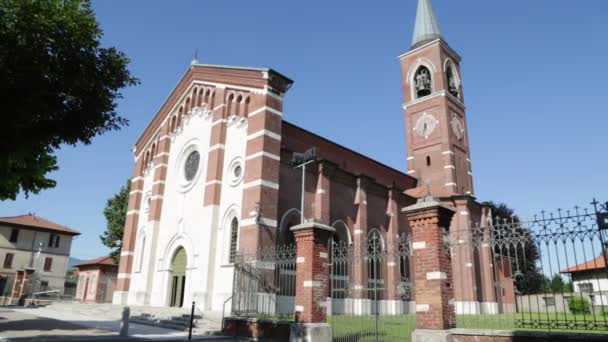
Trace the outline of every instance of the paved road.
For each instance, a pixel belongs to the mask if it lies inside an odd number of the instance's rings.
[[[187,340],[187,333],[178,331],[131,323],[129,331],[130,338],[119,338],[118,333],[120,325],[119,321],[87,316],[80,314],[44,308],[14,308],[0,308],[0,341],[138,341],[166,341]],[[234,340],[220,337],[195,336],[192,340],[221,341],[232,341]]]

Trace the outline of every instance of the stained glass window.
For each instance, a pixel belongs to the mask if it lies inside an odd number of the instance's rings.
[[[230,229],[230,247],[229,262],[233,264],[237,253],[238,245],[238,232],[239,224],[237,218],[233,218],[231,222]]]
[[[199,166],[200,160],[200,155],[198,151],[192,151],[188,156],[185,163],[184,168],[185,178],[188,182],[189,181],[193,180],[195,176]]]

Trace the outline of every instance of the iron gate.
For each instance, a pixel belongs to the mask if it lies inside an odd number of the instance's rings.
[[[234,274],[231,312],[233,316],[243,317],[268,318],[286,320],[293,320],[295,308],[296,260],[296,250],[295,245],[284,245],[265,249],[251,255],[237,255],[234,262]]]
[[[330,303],[327,318],[332,327],[333,341],[338,342],[361,341],[409,341],[415,326],[415,311],[411,308],[415,306],[411,300],[410,236],[404,235],[385,241],[379,231],[371,230],[367,240],[361,243],[350,244],[336,241],[330,242],[331,259],[330,278]]]

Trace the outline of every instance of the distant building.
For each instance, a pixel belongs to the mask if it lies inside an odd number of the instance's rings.
[[[570,274],[574,293],[589,296],[594,305],[606,305],[608,302],[608,297],[606,294],[608,290],[608,276],[606,272],[606,264],[604,256],[601,255],[593,259],[560,271],[563,274]]]
[[[35,290],[41,291],[63,289],[71,249],[72,239],[81,233],[72,229],[32,214],[11,217],[0,217],[0,295],[10,297],[15,277],[19,274],[28,274],[30,279],[34,279],[36,283],[27,285],[29,291],[33,285]],[[19,297],[27,292],[24,287],[17,291]]]
[[[116,280],[118,269],[117,263],[109,256],[104,256],[91,260],[82,262],[74,266],[78,269],[78,281],[75,299],[85,302],[107,303],[112,302],[112,297],[116,284]]]

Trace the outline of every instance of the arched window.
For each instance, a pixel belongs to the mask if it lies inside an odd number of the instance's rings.
[[[446,72],[446,76],[448,88],[448,92],[452,95],[457,98],[459,98],[459,84],[458,79],[454,71],[453,67],[451,63],[447,64]]]
[[[426,159],[427,166],[431,166],[431,157],[429,156],[427,156]]]
[[[416,91],[417,98],[421,98],[430,95],[432,92],[432,83],[431,74],[428,68],[424,66],[420,66],[416,72],[414,79]]]
[[[382,257],[383,245],[381,233],[376,229],[372,229],[368,235],[367,250],[368,276],[368,284],[370,290],[369,299],[376,300],[380,294],[380,292],[374,289],[382,288],[383,284],[381,267],[382,269]]]
[[[230,226],[230,236],[229,257],[229,261],[230,263],[234,263],[238,250],[238,234],[239,224],[238,220],[235,216],[231,221]]]

